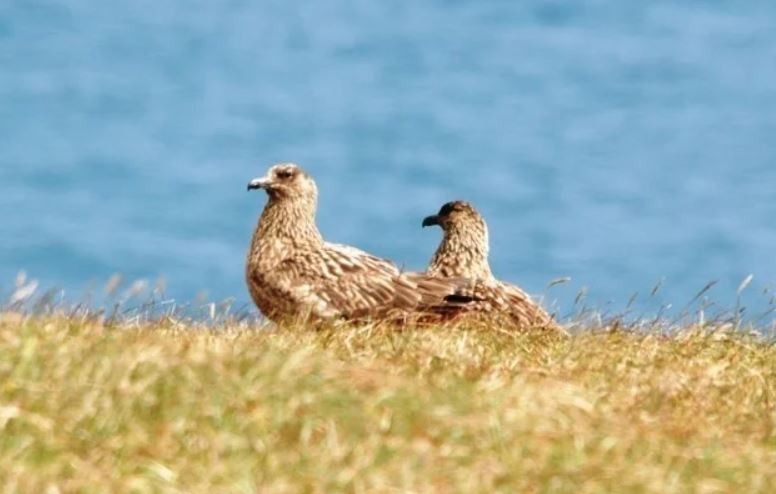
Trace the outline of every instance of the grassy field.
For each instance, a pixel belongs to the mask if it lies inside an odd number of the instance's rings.
[[[0,492],[634,492],[674,493],[776,492],[776,349],[770,340],[722,331],[688,329],[672,336],[597,331],[562,338],[461,328],[416,329],[399,332],[367,327],[315,332],[292,327],[281,330],[259,330],[236,323],[210,329],[168,321],[132,327],[109,327],[72,318],[25,318],[8,314],[0,316]]]

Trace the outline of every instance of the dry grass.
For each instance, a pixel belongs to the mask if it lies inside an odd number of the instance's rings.
[[[410,330],[399,333],[376,328],[345,328],[317,333],[296,328],[265,332],[234,323],[215,330],[162,322],[135,328],[109,327],[72,318],[25,318],[7,315],[0,317],[0,487],[1,492],[603,492],[776,492],[776,436],[775,432],[776,350],[771,342],[749,336],[693,329],[674,335],[583,332],[569,338],[509,334],[465,328]]]

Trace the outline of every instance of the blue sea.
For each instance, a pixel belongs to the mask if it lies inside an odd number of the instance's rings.
[[[243,279],[244,254],[265,196],[245,191],[246,183],[276,161],[297,161],[317,179],[320,190],[319,225],[328,240],[355,245],[412,269],[423,269],[439,240],[439,230],[421,229],[421,220],[451,198],[473,201],[490,223],[494,273],[539,295],[560,313],[569,313],[581,291],[588,305],[623,311],[635,294],[633,309],[651,315],[668,303],[678,311],[712,280],[718,282],[702,296],[722,306],[735,306],[739,284],[750,274],[754,277],[740,295],[751,316],[768,308],[776,273],[776,1],[721,1],[526,0],[522,1],[283,1],[137,0],[117,2],[94,0],[3,0],[0,13],[0,296],[10,297],[19,271],[40,282],[38,291],[58,287],[73,301],[101,288],[114,273],[122,273],[125,287],[138,280],[164,284],[166,296],[181,301],[234,299],[236,305],[249,302]],[[559,277],[570,281],[548,288]]]

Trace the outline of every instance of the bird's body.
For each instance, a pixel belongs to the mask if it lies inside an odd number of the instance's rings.
[[[295,164],[285,163],[273,166],[266,177],[252,181],[248,188],[261,188],[267,191],[270,199],[260,217],[248,254],[246,269],[246,280],[253,300],[264,315],[275,321],[297,318],[320,320],[344,319],[351,320],[402,318],[421,313],[445,313],[437,308],[447,305],[444,298],[454,293],[462,282],[416,273],[401,273],[394,264],[353,247],[329,243],[324,240],[315,223],[317,203],[317,189],[313,180]]]
[[[488,261],[489,249],[489,238],[487,225],[482,217],[471,204],[461,201],[454,201],[444,205],[437,215],[426,217],[422,226],[439,225],[444,233],[442,241],[433,256],[426,272],[431,275],[458,278],[462,277],[471,280],[468,288],[461,290],[458,294],[471,298],[472,302],[468,304],[467,311],[488,317],[495,316],[503,317],[517,326],[525,328],[538,327],[563,331],[548,313],[525,292],[517,286],[500,281],[493,275]]]

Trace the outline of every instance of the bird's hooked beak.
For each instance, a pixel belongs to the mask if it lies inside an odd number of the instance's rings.
[[[272,184],[271,179],[264,177],[255,178],[248,183],[247,188],[248,191],[259,189],[266,189]]]
[[[437,215],[432,215],[425,218],[424,219],[422,223],[422,227],[424,228],[429,226],[438,225],[439,225],[439,216]]]

